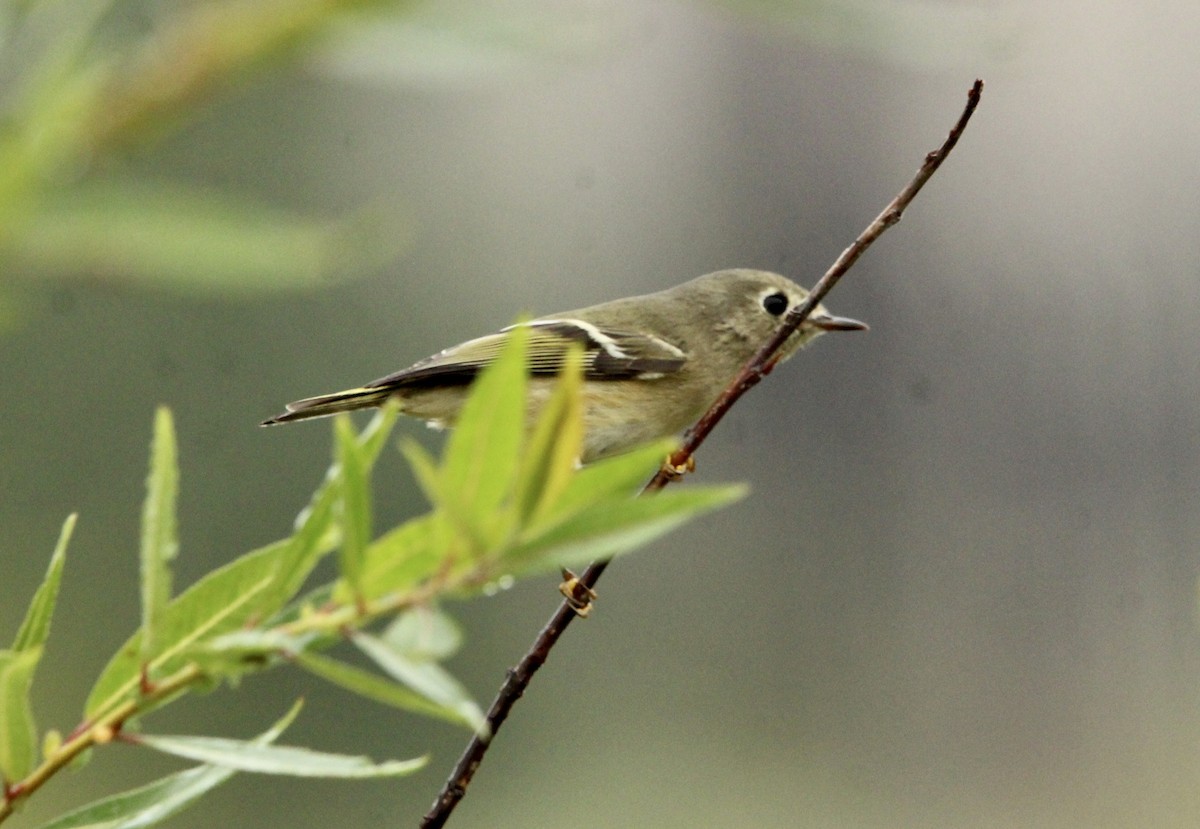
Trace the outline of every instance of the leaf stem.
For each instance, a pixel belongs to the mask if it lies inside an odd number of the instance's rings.
[[[70,738],[52,752],[42,763],[23,779],[7,786],[0,804],[0,823],[12,814],[18,801],[29,796],[86,750],[111,741],[129,718],[184,689],[202,678],[204,674],[196,663],[191,663],[170,676],[155,683],[152,692],[125,701],[100,717],[77,728]]]

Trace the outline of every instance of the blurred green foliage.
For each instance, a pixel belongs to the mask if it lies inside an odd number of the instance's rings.
[[[187,121],[204,103],[265,68],[296,56],[349,11],[370,7],[394,9],[407,4],[337,0],[218,0],[176,3],[105,0],[11,0],[0,5],[0,271],[0,289],[15,282],[66,278],[127,282],[185,292],[239,293],[306,287],[346,275],[396,255],[406,234],[383,230],[373,212],[330,219],[299,215],[285,208],[179,181],[144,180],[131,171],[128,157]]]

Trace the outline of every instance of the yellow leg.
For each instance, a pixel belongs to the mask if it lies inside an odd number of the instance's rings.
[[[563,567],[562,572],[563,582],[559,585],[559,590],[576,614],[582,618],[587,618],[591,611],[593,603],[597,597],[596,592],[583,584],[573,572]]]

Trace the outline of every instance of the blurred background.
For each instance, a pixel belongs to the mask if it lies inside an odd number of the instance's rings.
[[[987,79],[983,102],[961,145],[908,212],[836,289],[826,304],[872,325],[870,334],[826,337],[744,398],[700,452],[698,480],[750,482],[753,497],[613,566],[593,618],[572,628],[509,721],[451,825],[458,827],[644,826],[663,827],[1193,827],[1200,824],[1200,647],[1196,611],[1200,518],[1200,365],[1196,353],[1200,266],[1200,7],[1194,3],[810,2],[317,2],[313,0],[11,0],[0,5],[0,528],[0,631],[15,630],[67,513],[80,511],[54,633],[35,688],[39,723],[70,729],[96,672],[137,625],[137,530],[153,407],[175,409],[182,466],[180,588],[246,550],[284,535],[329,462],[327,422],[261,431],[255,424],[292,399],[361,383],[515,318],[663,288],[720,267],[764,267],[810,284],[897,191],[956,119],[975,76]],[[425,811],[467,738],[463,732],[360,701],[286,669],[163,710],[143,723],[149,731],[251,736],[304,694],[309,704],[287,741],[382,758],[433,754],[429,769],[411,779],[356,783],[238,777],[170,826],[409,826]],[[450,610],[464,623],[468,645],[450,666],[486,702],[558,601],[549,578]],[[40,792],[13,824],[22,827],[178,766],[117,745]],[[398,453],[380,460],[376,493],[381,529],[425,509]],[[436,447],[441,439],[411,423],[400,429]]]

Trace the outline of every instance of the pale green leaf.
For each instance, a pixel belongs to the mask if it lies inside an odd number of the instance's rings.
[[[340,470],[341,542],[339,559],[341,574],[356,596],[361,596],[365,550],[370,542],[371,524],[368,467],[363,451],[347,415],[343,414],[335,418],[334,426],[337,462]]]
[[[677,440],[666,438],[645,445],[626,453],[596,461],[578,470],[571,478],[551,508],[541,513],[534,529],[551,526],[589,507],[615,499],[632,498],[658,470],[669,454],[677,448]]]
[[[239,628],[249,622],[275,613],[290,596],[279,592],[280,573],[294,573],[294,562],[309,552],[302,546],[287,540],[253,551],[207,575],[172,602],[164,615],[159,648],[146,666],[151,676],[175,670],[186,662],[190,650],[206,640]],[[143,663],[139,656],[141,634],[139,630],[111,659],[90,693],[85,710],[87,717],[95,717],[138,689]]]
[[[263,655],[272,653],[295,654],[304,650],[311,644],[314,634],[293,635],[278,630],[254,628],[227,633],[205,642],[201,647],[204,651],[246,655]]]
[[[444,515],[435,512],[409,520],[376,539],[369,547],[365,558],[363,581],[365,598],[372,599],[395,593],[404,593],[437,574],[448,563],[458,558],[457,536],[449,529]],[[334,591],[334,600],[342,602],[354,600],[353,594],[344,582],[339,582]]]
[[[160,823],[179,812],[236,773],[233,769],[202,765],[172,774],[144,786],[95,801],[42,825],[39,829],[139,829]]]
[[[33,646],[21,651],[0,650],[0,783],[13,783],[25,777],[31,770],[36,759],[37,737],[30,700],[30,692],[34,671],[42,653],[42,646]]]
[[[576,346],[570,349],[551,395],[539,415],[528,443],[523,452],[516,488],[516,499],[519,521],[523,524],[534,522],[552,507],[575,473],[581,456],[584,435],[582,389],[582,351]]]
[[[179,474],[175,433],[170,410],[160,406],[156,412],[149,470],[146,485],[147,492],[142,513],[140,556],[141,569],[142,617],[141,659],[148,660],[158,650],[160,629],[165,611],[171,596],[171,563],[178,553],[177,504]]]
[[[230,632],[206,641],[188,651],[187,655],[209,672],[230,679],[246,672],[275,664],[310,647],[319,640],[333,637],[315,633],[292,635],[276,630],[253,628]]]
[[[292,623],[302,618],[316,609],[327,605],[333,602],[333,594],[337,583],[327,583],[314,588],[299,596],[262,623],[266,627],[275,627]]]
[[[75,526],[77,515],[71,514],[64,523],[46,574],[41,584],[36,591],[14,641],[13,650],[20,651],[43,645],[48,637],[52,617],[55,607],[65,560],[66,549]]]
[[[424,757],[405,761],[391,760],[376,764],[368,757],[325,753],[301,747],[264,745],[251,742],[223,738],[188,736],[136,735],[135,742],[158,751],[189,759],[246,772],[304,777],[358,779],[406,775],[421,769],[428,760]]]
[[[398,418],[399,412],[399,405],[396,400],[389,398],[375,412],[373,416],[358,436],[359,441],[362,449],[364,461],[369,469],[373,467],[383,449],[387,444],[387,440]]]
[[[289,555],[281,555],[280,566],[274,588],[281,605],[292,597],[298,591],[321,558],[332,549],[336,542],[334,510],[339,495],[335,486],[321,486],[302,515],[292,538],[277,543],[290,547]]]
[[[184,664],[191,649],[203,642],[275,614],[290,600],[323,554],[329,551],[326,527],[330,524],[337,493],[334,487],[322,487],[296,535],[251,552],[208,574],[170,603],[165,613],[158,650],[146,666],[151,673],[166,673]],[[141,674],[141,631],[138,631],[110,660],[90,694],[85,709],[87,716],[94,717],[137,689]]]
[[[527,539],[506,555],[503,563],[516,575],[576,566],[626,553],[667,533],[694,517],[726,505],[745,496],[748,488],[738,485],[709,487],[692,487],[665,491],[649,496],[600,503],[586,509],[559,525],[533,538]]]
[[[388,625],[381,637],[392,649],[418,660],[444,660],[458,652],[462,645],[463,633],[455,619],[436,606],[417,606],[401,613]]]
[[[454,708],[437,703],[418,693],[379,675],[334,659],[310,651],[297,653],[295,657],[297,664],[329,682],[368,699],[403,710],[439,718],[456,724],[474,727],[474,723],[464,717]]]
[[[445,448],[439,483],[442,503],[460,531],[466,532],[478,551],[488,550],[501,541],[507,528],[499,507],[512,494],[525,428],[527,373],[526,360],[528,329],[519,325],[513,328],[496,360],[486,367],[474,381]]]
[[[432,661],[415,659],[404,653],[391,647],[388,642],[366,633],[356,631],[350,639],[385,672],[406,686],[435,704],[456,713],[460,719],[479,734],[487,734],[486,716],[464,686],[439,664]]]
[[[159,823],[176,814],[233,775],[235,769],[211,765],[202,765],[173,774],[142,787],[107,797],[84,806],[43,825],[40,829],[139,829]],[[250,743],[257,745],[267,745],[273,742],[294,720],[300,709],[298,702],[279,722]]]
[[[8,233],[6,252],[23,265],[25,274],[102,274],[109,279],[191,294],[241,294],[324,287],[335,279],[390,260],[408,243],[409,232],[394,216],[374,208],[350,219],[333,221],[299,216],[273,206],[237,198],[231,194],[177,183],[91,179],[45,194],[38,209]]]
[[[442,506],[443,498],[443,488],[440,471],[435,458],[422,446],[411,438],[405,438],[400,445],[400,450],[411,468],[415,480],[425,496],[432,506],[437,507]]]

